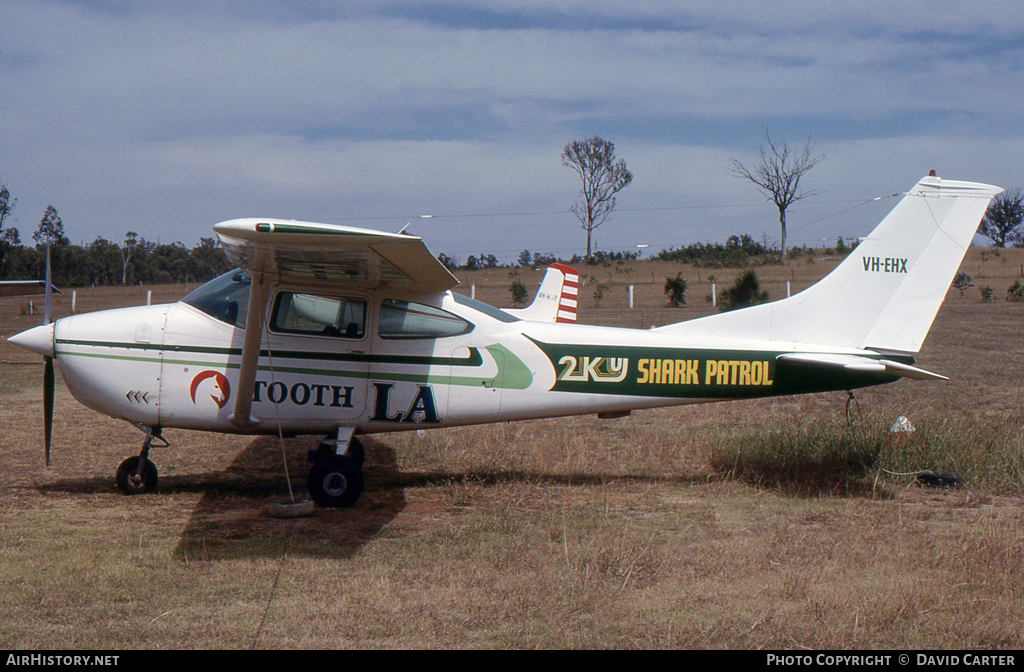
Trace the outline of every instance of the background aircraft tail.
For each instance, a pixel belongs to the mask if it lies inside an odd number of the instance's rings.
[[[508,313],[524,320],[544,322],[574,323],[576,319],[579,275],[575,269],[560,263],[556,263],[549,266],[532,304],[525,309],[504,309]]]
[[[662,327],[660,331],[697,339],[722,337],[732,340],[739,338],[786,343],[918,352],[991,199],[1003,190],[986,184],[946,180],[931,176],[923,178],[833,272],[811,287],[787,299]]]

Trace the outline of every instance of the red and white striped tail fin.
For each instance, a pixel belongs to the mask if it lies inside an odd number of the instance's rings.
[[[507,313],[524,320],[543,322],[572,323],[576,322],[579,279],[579,273],[574,269],[559,262],[549,266],[533,303],[525,309],[504,309]]]
[[[548,270],[545,279],[545,283],[549,276],[553,275],[552,269],[556,269],[562,276],[558,306],[555,322],[566,323],[574,323],[577,318],[577,310],[579,279],[579,274],[575,269],[561,264],[553,264]]]

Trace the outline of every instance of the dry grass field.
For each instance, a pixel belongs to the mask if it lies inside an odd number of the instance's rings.
[[[963,267],[976,284],[962,296],[952,289],[918,360],[921,367],[951,376],[949,383],[902,382],[858,392],[848,425],[845,393],[637,412],[618,421],[585,417],[367,437],[367,491],[353,510],[322,510],[303,520],[267,518],[262,507],[287,493],[278,441],[167,430],[171,446],[152,453],[161,471],[160,491],[126,498],[115,489],[112,473],[124,457],[137,453],[142,436],[135,428],[84,409],[59,382],[52,468],[42,466],[41,362],[2,339],[40,322],[24,298],[0,299],[0,647],[82,649],[458,647],[715,648],[1020,648],[1024,643],[1024,436],[1024,304],[1004,301],[1006,287],[1023,273],[1024,249],[993,253],[972,248]],[[738,271],[687,267],[650,261],[583,268],[582,321],[642,328],[707,314],[710,274],[722,289]],[[757,270],[773,299],[809,285],[838,262],[821,257]],[[509,268],[458,275],[483,301],[509,306]],[[79,289],[78,311],[145,302],[138,288]],[[966,483],[956,490],[920,487],[912,477],[889,474],[923,469],[956,472]],[[689,284],[686,307],[665,309],[664,280],[681,270]],[[289,467],[297,483],[305,482],[305,451],[317,437],[287,440]],[[892,441],[886,431],[899,414],[909,417],[918,430],[911,439]],[[180,299],[182,287],[153,287],[154,303]],[[66,289],[54,308],[57,316],[70,312],[71,291]],[[532,293],[543,273],[519,271]],[[992,286],[998,300],[982,303],[979,287]],[[627,285],[634,284],[636,308],[628,309]],[[607,286],[599,302],[592,291],[597,282]]]

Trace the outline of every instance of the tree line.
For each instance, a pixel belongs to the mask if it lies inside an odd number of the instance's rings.
[[[37,228],[31,237],[34,244],[23,244],[19,229],[6,225],[9,221],[17,199],[12,198],[6,185],[0,184],[0,280],[17,279],[39,279],[45,277],[46,249],[50,247],[52,281],[59,286],[77,286],[130,284],[202,283],[232,268],[215,238],[201,238],[198,245],[188,249],[181,242],[159,244],[151,242],[130,230],[122,240],[115,243],[99,236],[89,244],[72,244],[65,234],[62,220],[54,206],[48,206]]]
[[[452,271],[457,270],[469,271],[507,267],[542,267],[557,263],[573,265],[606,265],[612,262],[640,259],[640,251],[610,251],[598,250],[594,251],[588,256],[583,256],[576,254],[567,259],[547,253],[535,252],[531,254],[529,250],[523,249],[519,255],[516,262],[511,264],[502,264],[494,254],[488,254],[472,255],[468,256],[465,263],[461,264],[451,257],[443,253],[439,254],[437,258],[445,267]]]
[[[155,244],[129,230],[122,241],[113,242],[99,236],[89,244],[75,245],[69,242],[56,209],[49,205],[32,237],[35,245],[23,245],[18,229],[7,225],[16,203],[5,184],[0,183],[0,279],[40,279],[45,271],[45,250],[50,247],[54,283],[67,286],[203,282],[231,269],[215,238],[201,238],[199,244],[190,249],[181,243]],[[780,215],[782,246],[778,253],[744,235],[730,237],[725,244],[695,244],[661,251],[658,259],[721,267],[737,267],[752,263],[777,263],[786,257],[786,209],[793,203],[817,192],[798,192],[799,179],[825,157],[812,155],[813,142],[809,139],[802,149],[792,153],[785,142],[775,142],[764,127],[765,144],[758,145],[759,164],[752,170],[733,159],[733,173],[750,181],[776,202]],[[591,235],[615,207],[615,194],[632,182],[633,176],[622,159],[615,158],[614,145],[596,136],[586,140],[569,142],[563,150],[562,164],[575,170],[582,180],[581,200],[571,208],[588,233],[587,255],[564,260],[552,255],[522,251],[517,261],[519,266],[540,266],[558,262],[592,265],[639,258],[639,253],[592,251]],[[991,203],[977,231],[990,239],[995,247],[1024,247],[1024,199],[1019,188],[999,194]],[[464,265],[441,253],[437,258],[449,269],[474,270],[501,266],[494,254],[469,255]],[[841,238],[835,250],[844,252]]]

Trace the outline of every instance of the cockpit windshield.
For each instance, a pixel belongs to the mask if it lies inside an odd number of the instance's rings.
[[[223,322],[241,329],[245,328],[249,301],[250,279],[241,269],[235,269],[206,283],[184,297],[182,301]]]

